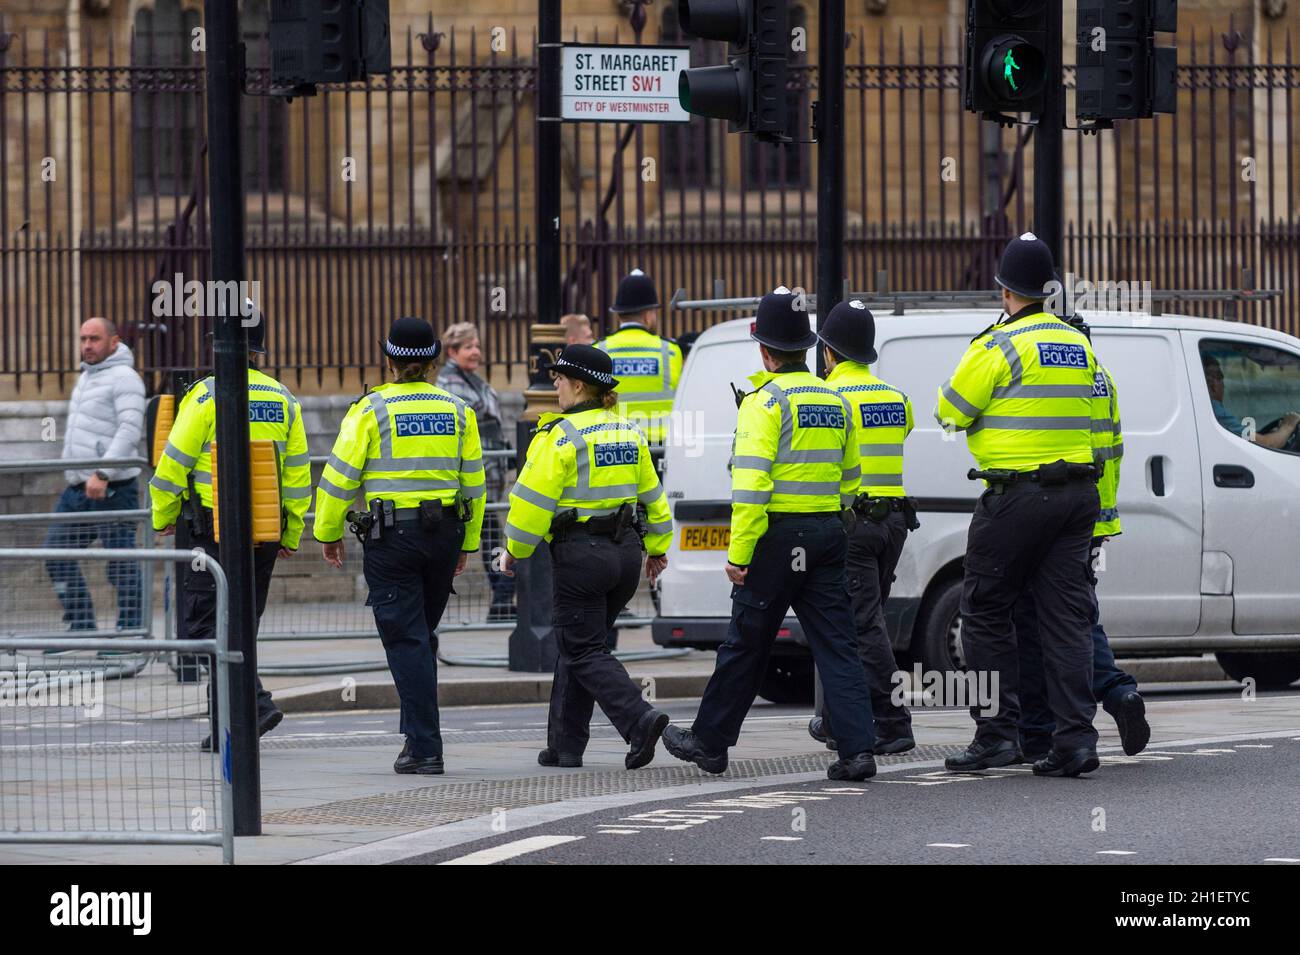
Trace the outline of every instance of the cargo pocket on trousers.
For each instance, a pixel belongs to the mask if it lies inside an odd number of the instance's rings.
[[[1005,561],[995,556],[969,553],[965,557],[963,563],[965,570],[962,605],[961,611],[965,612],[971,601],[987,591],[993,581],[1004,577],[1006,573]]]
[[[398,615],[399,588],[395,587],[387,587],[370,591],[364,603],[372,608],[381,641],[386,647],[402,637],[401,621]]]

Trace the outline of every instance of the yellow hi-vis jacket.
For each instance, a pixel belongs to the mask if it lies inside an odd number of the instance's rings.
[[[746,396],[740,405],[732,459],[732,515],[728,562],[739,567],[749,566],[758,541],[767,531],[769,513],[838,512],[856,498],[860,485],[859,444],[849,401],[798,363],[774,373],[765,372],[749,377],[757,390]]]
[[[292,550],[298,549],[311,496],[311,480],[308,447],[299,403],[286,387],[254,367],[248,369],[249,440],[274,440],[279,464],[280,492],[283,514],[280,545]],[[216,434],[215,378],[208,377],[195,384],[183,397],[162,456],[150,485],[153,528],[159,531],[176,522],[184,498],[189,498],[188,484],[191,471],[200,504],[212,508],[212,473],[211,446]]]
[[[847,399],[850,404],[858,441],[861,471],[861,491],[874,498],[903,497],[904,441],[915,426],[911,402],[905,394],[872,374],[867,365],[853,361],[841,361],[827,376],[827,383]]]
[[[1094,398],[1105,400],[1105,405],[1100,407],[1094,401],[1093,438],[1095,460],[1104,468],[1098,486],[1101,508],[1100,518],[1094,530],[1094,537],[1109,537],[1119,535],[1122,531],[1117,499],[1121,460],[1123,455],[1123,441],[1117,391],[1114,381],[1107,369],[1099,363],[1094,385]],[[1105,415],[1096,416],[1100,410],[1106,411]]]
[[[618,331],[594,345],[609,354],[613,364],[613,375],[618,380],[619,414],[644,429],[650,443],[661,443],[666,439],[668,420],[683,365],[682,349],[674,342],[660,337],[639,324],[625,322]]]
[[[356,489],[362,486],[367,509],[376,500],[392,501],[398,509],[417,508],[421,502],[435,499],[451,507],[464,500],[470,507],[461,550],[474,551],[479,548],[486,492],[482,454],[475,413],[463,400],[425,381],[383,384],[354,403],[346,414],[317,488],[314,533],[317,540],[328,544],[342,539],[348,510],[356,496]]]
[[[557,512],[573,509],[579,522],[614,513],[624,504],[640,503],[646,507],[648,532],[643,543],[649,556],[666,554],[672,535],[671,513],[643,432],[614,411],[586,403],[559,414],[542,414],[537,432],[529,445],[525,463],[510,494],[506,529],[507,549],[517,560],[529,557],[540,542],[552,539],[552,524]]]
[[[973,339],[952,377],[940,388],[935,418],[948,432],[966,431],[968,448],[981,469],[1031,471],[1059,460],[1082,464],[1093,463],[1092,422],[1095,408],[1105,406],[1105,399],[1093,397],[1097,362],[1086,335],[1052,314],[1042,312],[1025,314],[993,326]]]

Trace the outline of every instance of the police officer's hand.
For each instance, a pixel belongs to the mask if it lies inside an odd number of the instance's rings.
[[[175,525],[174,523],[154,532],[161,537],[169,537],[175,535]]]
[[[729,579],[734,585],[743,586],[745,582],[748,571],[748,567],[742,568],[730,563],[726,565],[726,573]]]
[[[458,557],[454,572],[454,576],[458,576],[462,574],[465,569],[469,555],[469,552],[461,551]]]
[[[515,577],[514,568],[517,559],[507,551],[509,550],[503,550],[499,560],[499,569],[505,575],[511,577]]]
[[[649,582],[653,584],[662,573],[668,564],[667,554],[657,556],[647,556],[645,568],[645,573]]]
[[[322,544],[323,554],[323,558],[325,562],[336,569],[341,569],[345,555],[345,551],[344,542],[342,540],[335,542]]]
[[[296,554],[296,549],[283,546],[278,550],[278,557],[284,559],[292,558]]]

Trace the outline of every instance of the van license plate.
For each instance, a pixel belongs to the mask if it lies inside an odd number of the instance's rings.
[[[694,526],[682,528],[681,547],[682,551],[702,551],[727,550],[730,542],[730,526]]]

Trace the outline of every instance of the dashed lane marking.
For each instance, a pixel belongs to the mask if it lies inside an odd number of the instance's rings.
[[[1120,850],[1102,850],[1095,853],[1099,855],[1109,855],[1124,856],[1135,855],[1136,851]]]
[[[490,865],[579,840],[584,836],[564,835],[543,835],[523,839],[482,850],[441,863],[441,865]]]
[[[931,843],[926,845],[928,847],[941,848],[950,848],[954,849],[961,848],[968,848],[973,846],[970,844],[948,843]]]
[[[1265,858],[1264,862],[1289,863],[1300,863],[1300,858],[1276,857]]]
[[[802,841],[802,837],[784,836],[761,836],[762,841],[793,842]]]

